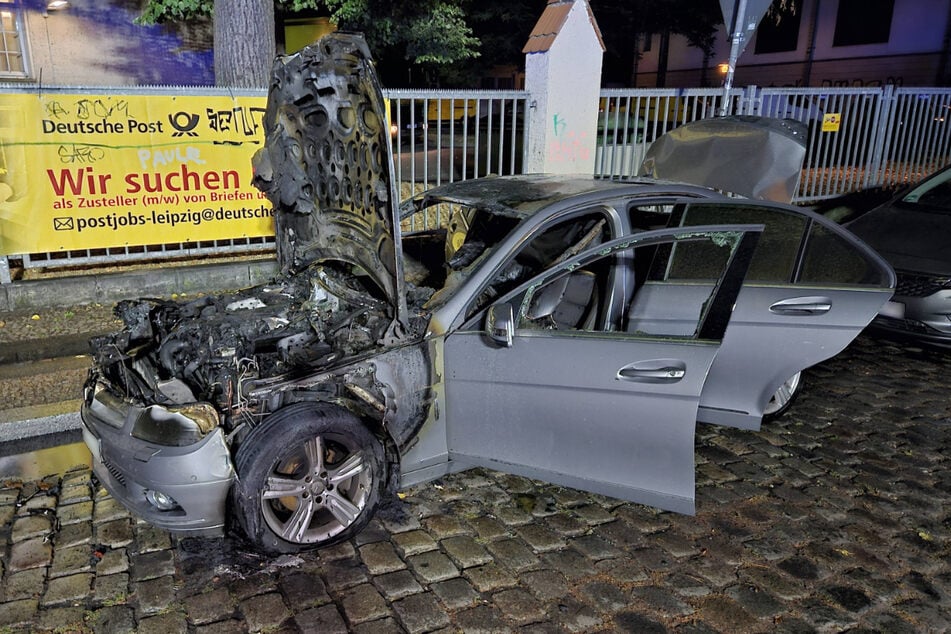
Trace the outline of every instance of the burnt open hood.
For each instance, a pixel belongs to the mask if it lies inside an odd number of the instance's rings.
[[[699,185],[748,197],[789,203],[797,192],[806,148],[807,126],[795,120],[748,116],[731,116],[694,121],[678,127],[655,140],[649,148],[638,175]]]
[[[407,325],[407,311],[401,267],[398,202],[384,101],[369,49],[361,35],[334,32],[292,56],[280,57],[275,61],[264,120],[266,143],[253,157],[254,184],[267,195],[274,208],[277,256],[282,272],[292,274],[318,263],[342,263],[371,278],[393,309],[394,324]]]

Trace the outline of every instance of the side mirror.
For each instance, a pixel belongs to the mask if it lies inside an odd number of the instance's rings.
[[[514,333],[514,318],[512,304],[505,303],[501,303],[490,306],[487,311],[485,323],[485,334],[493,341],[505,347],[510,347],[513,345]]]

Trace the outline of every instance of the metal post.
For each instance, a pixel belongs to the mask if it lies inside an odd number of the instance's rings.
[[[747,0],[735,0],[734,6],[733,19],[731,27],[732,36],[731,47],[728,63],[728,67],[723,86],[724,90],[719,116],[725,116],[729,113],[730,107],[729,103],[736,63],[740,54],[742,41],[744,37],[744,33],[743,26],[746,12]]]
[[[864,171],[864,176],[862,188],[867,188],[885,185],[884,166],[891,148],[891,141],[894,134],[897,103],[894,86],[890,84],[884,86],[882,94],[878,98],[878,104],[871,142],[873,150],[873,154]]]

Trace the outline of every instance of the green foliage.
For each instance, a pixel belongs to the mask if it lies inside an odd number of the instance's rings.
[[[214,0],[149,0],[140,16],[136,19],[136,23],[146,25],[170,22],[184,22],[211,15]]]
[[[275,5],[285,11],[292,12],[299,12],[319,9],[323,7],[323,3],[319,0],[277,0]]]
[[[360,31],[365,34],[371,48],[379,59],[384,50],[391,54],[398,48],[406,60],[414,63],[434,65],[443,65],[478,56],[479,40],[474,36],[459,1],[435,0],[392,2],[377,0],[324,0],[324,4],[330,12],[331,18],[341,29]]]
[[[464,14],[460,8],[444,4],[438,4],[429,15],[422,16],[407,25],[406,35],[407,47],[407,57],[420,63],[445,64],[475,57],[480,54],[476,49],[480,41],[471,35],[473,31],[466,24]]]
[[[524,63],[524,58],[521,52],[535,24],[545,7],[547,0],[510,0],[506,2],[487,2],[480,0],[471,0],[465,9],[474,32],[481,42],[481,57],[486,67],[511,64],[521,67]]]
[[[381,0],[275,0],[278,7],[286,12],[318,11],[329,15],[332,20],[340,29],[363,32],[376,57],[394,53],[413,63],[428,65],[445,65],[479,56],[480,43],[469,25],[462,4],[465,0],[404,0],[400,2]],[[188,21],[212,14],[213,0],[149,0],[137,22],[144,24]]]
[[[524,63],[521,49],[546,4],[546,0],[274,0],[276,7],[288,14],[306,12],[327,15],[340,29],[363,32],[389,86],[402,84],[409,68],[414,84],[423,79],[430,84],[472,86],[491,66],[508,64],[520,66]],[[691,44],[710,54],[712,50],[717,26],[722,20],[718,0],[589,0],[608,49],[607,61],[630,68],[638,54],[633,45],[636,34],[676,33],[685,36]],[[186,22],[206,18],[212,14],[213,0],[147,0],[138,23]],[[801,0],[775,0],[770,15],[771,20],[801,10]]]

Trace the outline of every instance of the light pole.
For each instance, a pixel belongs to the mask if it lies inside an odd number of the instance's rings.
[[[729,112],[730,93],[737,60],[743,49],[746,30],[743,25],[747,6],[747,0],[734,0],[733,14],[730,29],[732,36],[727,70],[723,86],[724,91],[719,116],[726,116]]]

